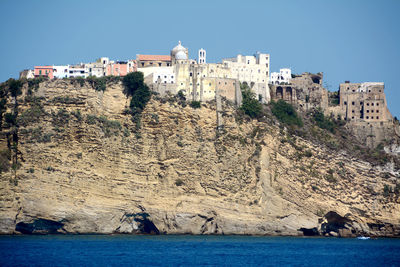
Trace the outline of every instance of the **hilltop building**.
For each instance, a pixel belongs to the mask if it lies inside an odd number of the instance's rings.
[[[19,77],[19,79],[31,79],[35,77],[34,75],[34,71],[29,69],[27,69],[22,71],[21,70]]]
[[[271,75],[270,84],[276,85],[283,84],[288,84],[290,81],[292,77],[291,74],[291,69],[287,68],[283,68],[278,72],[272,72]]]
[[[88,63],[83,63],[75,65],[64,65],[42,66],[35,66],[33,72],[35,77],[47,77],[51,79],[56,78],[62,79],[63,78],[74,78],[79,77],[86,78],[90,76],[100,77],[112,75],[115,76],[124,76],[131,72],[133,72],[137,70],[136,60],[120,61],[111,61],[106,57],[101,57],[96,62]]]
[[[258,53],[253,56],[245,56],[239,55],[234,58],[225,59],[220,63],[206,63],[206,50],[201,48],[198,52],[198,60],[189,59],[189,51],[180,42],[170,51],[170,59],[171,65],[160,65],[153,61],[153,64],[146,63],[138,59],[138,71],[144,72],[145,80],[151,89],[162,94],[169,92],[174,94],[181,90],[185,93],[190,100],[206,101],[215,99],[217,93],[238,104],[241,98],[240,83],[247,83],[254,91],[262,102],[268,102],[270,98],[268,85],[269,75],[269,54]],[[160,56],[153,56],[147,55],[146,59],[160,59]]]

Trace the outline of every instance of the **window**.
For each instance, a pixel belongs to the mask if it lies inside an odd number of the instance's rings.
[[[368,106],[371,104],[367,103],[367,107]]]
[[[183,85],[183,83],[180,84]]]
[[[372,117],[371,115],[371,119],[374,119],[373,115]]]
[[[167,82],[168,81],[164,81],[165,85]]]
[[[42,75],[42,70],[39,70],[39,75]]]
[[[153,65],[153,62],[150,62],[150,65]]]
[[[158,63],[158,64],[161,68],[162,63]]]
[[[369,113],[369,110],[365,111],[368,113]]]
[[[209,83],[209,86],[211,86],[211,83]]]
[[[377,116],[376,119],[379,119],[379,116]]]
[[[143,62],[141,63],[142,67],[144,67],[144,63]]]
[[[167,78],[167,76],[164,76],[164,78]]]
[[[360,105],[363,105],[363,102],[360,102]]]
[[[354,109],[353,111],[352,109],[352,113],[355,113]]]
[[[376,113],[379,113],[379,110],[376,110]]]
[[[170,66],[169,62],[168,64],[167,62],[167,66]]]
[[[175,78],[173,77],[175,76],[171,75],[171,79]]]
[[[190,77],[194,76],[193,75],[192,71],[191,73],[190,71]]]
[[[369,116],[366,116],[366,119],[369,119]]]
[[[157,77],[160,78],[160,76]]]
[[[352,105],[355,105],[355,102],[353,100]]]
[[[175,82],[171,81],[171,85],[172,84]]]
[[[354,119],[354,116],[351,118]]]
[[[347,105],[347,101],[344,101],[344,105]]]
[[[376,106],[379,106],[379,103],[376,103]]]
[[[352,91],[353,92],[355,92],[354,88]]]

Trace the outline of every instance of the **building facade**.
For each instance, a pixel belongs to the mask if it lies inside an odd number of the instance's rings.
[[[386,100],[384,92],[384,83],[375,82],[355,83],[347,82],[340,84],[339,95],[340,112],[346,120],[353,120],[358,121],[360,120],[370,122],[381,122],[392,120],[392,117],[387,108]]]
[[[54,75],[53,74],[53,66],[35,66],[34,69],[34,76],[37,77],[47,77],[51,79],[53,79]]]
[[[291,70],[288,68],[284,68],[277,72],[273,72],[271,73],[271,77],[269,83],[274,85],[285,84],[289,84],[292,77],[291,76]]]
[[[167,55],[144,55],[138,54],[136,58],[137,66],[138,68],[153,67],[166,67],[171,66],[171,57]]]

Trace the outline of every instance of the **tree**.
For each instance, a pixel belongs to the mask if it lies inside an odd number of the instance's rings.
[[[15,98],[22,93],[21,87],[22,89],[23,84],[20,80],[16,80],[11,78],[11,79],[8,80],[9,90],[11,94],[11,96]]]
[[[248,115],[252,118],[256,118],[260,116],[262,110],[262,106],[260,102],[256,99],[256,94],[253,92],[251,90],[248,86],[246,82],[241,84],[242,98],[243,98],[241,107],[240,108],[244,113]]]
[[[128,97],[133,95],[135,91],[142,87],[144,83],[144,77],[142,72],[134,72],[127,74],[123,79],[124,90],[124,94]]]
[[[293,106],[287,103],[284,100],[280,99],[276,102],[271,102],[272,106],[272,110],[271,108],[272,113],[276,116],[278,120],[289,125],[297,125],[301,127],[303,126],[303,123],[301,119],[298,115]]]

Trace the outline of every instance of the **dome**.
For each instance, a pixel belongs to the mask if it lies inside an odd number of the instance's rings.
[[[177,52],[183,52],[185,55],[185,59],[187,59],[186,56],[186,48],[181,45],[181,41],[179,41],[178,45],[174,47],[171,51],[171,55],[177,57],[175,56],[179,53]]]
[[[178,60],[184,60],[188,59],[186,53],[183,51],[178,51],[175,55],[175,59]]]

